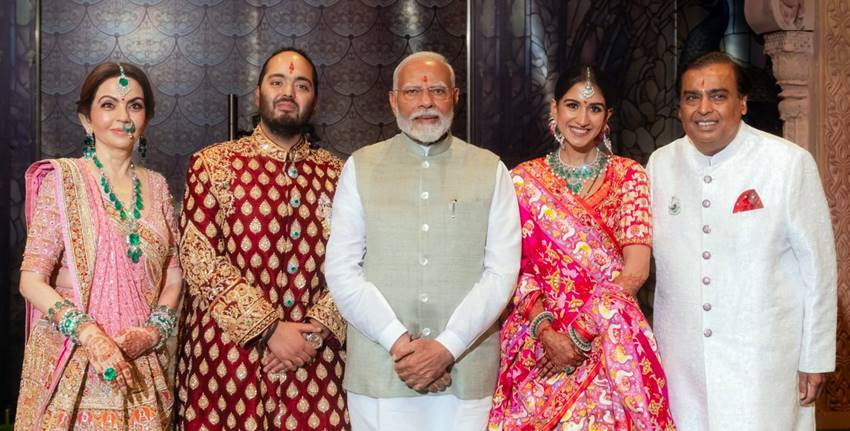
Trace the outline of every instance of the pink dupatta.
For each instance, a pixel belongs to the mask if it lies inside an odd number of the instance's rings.
[[[622,250],[615,236],[590,207],[570,193],[554,195],[546,187],[541,166],[528,163],[515,169],[513,175],[519,203],[523,238],[523,259],[513,309],[501,330],[502,361],[489,422],[489,430],[549,430],[568,424],[574,427],[616,430],[674,430],[675,426],[669,413],[665,378],[652,333],[635,300],[612,282],[622,269]],[[591,356],[571,375],[561,373],[547,380],[539,377],[538,360],[543,354],[542,345],[529,334],[529,317],[522,313],[539,298],[544,298],[545,308],[555,314],[554,329],[564,332],[571,327],[594,339]]]
[[[38,195],[45,179],[52,173],[57,179],[54,198],[59,212],[64,250],[65,263],[71,276],[70,300],[78,307],[93,316],[109,335],[114,335],[126,327],[139,325],[145,320],[158,293],[167,246],[167,236],[140,224],[140,233],[144,256],[141,264],[133,264],[127,256],[126,227],[103,204],[100,190],[97,183],[90,175],[86,175],[78,159],[54,159],[35,163],[26,171],[26,218],[28,223],[32,222]],[[24,403],[35,409],[25,422],[33,421],[27,427],[39,429],[46,409],[61,382],[63,388],[81,387],[89,360],[83,355],[76,355],[77,348],[70,340],[52,334],[53,329],[45,325],[36,325],[43,315],[27,301],[26,306],[26,339],[28,343],[26,354],[48,356],[54,360],[25,360],[21,394]],[[43,386],[38,387],[28,384],[27,379],[37,380],[39,375],[43,377]],[[42,331],[37,337],[42,346],[30,346],[35,331]],[[146,276],[154,280],[153,288],[147,286]],[[74,405],[69,405],[69,412],[73,411]]]

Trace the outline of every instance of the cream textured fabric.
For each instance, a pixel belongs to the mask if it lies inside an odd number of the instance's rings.
[[[648,172],[651,185],[656,273],[654,327],[668,379],[672,413],[681,431],[713,430],[814,430],[814,408],[798,406],[797,371],[828,372],[835,368],[836,297],[836,261],[829,211],[813,157],[798,145],[742,124],[731,145],[712,157],[703,156],[685,136],[658,150],[650,158]],[[733,213],[735,202],[749,190],[755,190],[763,208]]]

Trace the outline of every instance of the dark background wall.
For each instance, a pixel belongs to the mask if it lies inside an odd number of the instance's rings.
[[[743,19],[742,0],[680,0],[675,4],[667,0],[469,0],[367,0],[41,0],[41,21],[36,17],[36,0],[6,0],[0,8],[0,50],[0,168],[0,242],[0,276],[8,288],[0,297],[0,332],[4,345],[0,359],[0,409],[14,417],[23,341],[23,302],[17,291],[18,269],[25,236],[23,217],[23,171],[36,158],[79,156],[83,132],[73,111],[83,77],[96,64],[107,61],[128,61],[144,67],[156,88],[157,113],[148,131],[150,148],[144,165],[166,174],[175,196],[181,196],[186,159],[196,150],[227,137],[227,93],[239,96],[239,128],[249,131],[254,107],[253,92],[261,63],[269,53],[286,44],[305,49],[319,66],[320,94],[315,121],[324,146],[345,157],[358,147],[397,133],[386,99],[395,65],[410,52],[427,49],[443,53],[454,66],[462,98],[453,133],[500,154],[509,166],[552,150],[554,144],[545,127],[551,93],[559,70],[577,61],[593,62],[614,77],[622,95],[612,121],[615,151],[645,163],[652,150],[682,135],[676,116],[675,81],[679,64],[702,52],[725,48],[749,65],[749,73],[758,80],[760,90],[752,96],[750,122],[779,133],[776,93],[769,62],[761,54],[761,41],[752,35]],[[469,35],[471,56],[467,55],[467,8],[471,9]],[[40,56],[34,40],[40,22]],[[651,289],[645,289],[643,304],[651,303]]]

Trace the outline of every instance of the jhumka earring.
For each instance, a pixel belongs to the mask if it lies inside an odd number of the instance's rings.
[[[583,86],[579,91],[579,95],[584,99],[588,99],[592,97],[595,93],[591,80],[591,70],[589,66],[586,69],[586,79]]]
[[[93,132],[88,132],[85,137],[83,143],[83,155],[88,158],[91,158],[95,151],[94,140],[95,140]]]
[[[612,142],[609,135],[610,135],[610,126],[606,125],[603,132],[602,141],[609,154],[613,154],[612,143]]]
[[[146,158],[147,146],[147,140],[145,137],[141,137],[139,141],[138,150],[139,153],[142,159]]]
[[[559,148],[563,145],[565,139],[563,135],[558,128],[557,123],[554,117],[550,114],[548,125],[550,131],[554,138],[558,144]]]

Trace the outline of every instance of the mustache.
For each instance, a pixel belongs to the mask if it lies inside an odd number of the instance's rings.
[[[428,108],[426,109],[422,109],[412,113],[409,117],[410,120],[414,120],[424,116],[435,116],[441,119],[445,118],[440,112],[433,108]]]
[[[298,108],[300,108],[300,106],[294,97],[286,96],[282,96],[273,100],[272,103],[273,106],[281,102],[288,102],[292,103]]]

